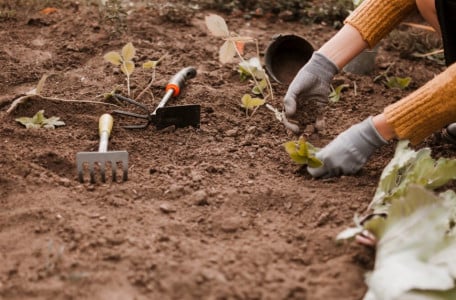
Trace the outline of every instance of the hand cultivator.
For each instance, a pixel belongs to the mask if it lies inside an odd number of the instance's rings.
[[[196,69],[192,67],[186,67],[173,76],[166,86],[166,93],[154,111],[150,112],[148,108],[143,104],[129,98],[116,94],[112,96],[120,101],[124,101],[139,107],[146,114],[139,114],[131,112],[119,110],[113,111],[113,114],[125,115],[146,120],[145,124],[129,125],[123,126],[124,128],[133,129],[143,129],[148,127],[151,123],[155,125],[157,129],[162,129],[173,125],[177,127],[186,127],[188,126],[199,127],[200,123],[200,105],[186,105],[165,107],[166,104],[171,97],[177,97],[184,87],[187,80],[196,77]]]
[[[78,175],[80,182],[84,182],[84,165],[86,165],[87,163],[90,174],[90,182],[95,184],[95,170],[99,169],[101,176],[101,181],[106,183],[106,174],[105,176],[106,167],[111,168],[112,174],[112,181],[116,183],[117,163],[122,163],[123,175],[121,180],[126,181],[128,178],[128,151],[107,151],[109,136],[110,136],[113,124],[113,117],[109,114],[103,114],[99,120],[99,133],[100,137],[99,150],[98,152],[79,152],[76,156]]]

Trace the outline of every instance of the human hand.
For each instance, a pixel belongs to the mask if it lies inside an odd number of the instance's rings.
[[[360,123],[352,126],[348,129],[340,134],[326,146],[315,155],[323,162],[323,166],[318,168],[307,168],[308,172],[315,178],[326,178],[336,176],[353,174],[360,170],[374,151],[387,143],[384,139],[378,132],[373,123],[372,117],[370,117]]]
[[[330,93],[330,83],[334,76],[339,71],[335,64],[322,54],[318,52],[314,52],[311,58],[299,71],[291,83],[284,98],[284,106],[286,115],[291,116],[295,114],[298,100],[301,97],[306,99],[306,101],[315,101],[319,104],[326,104],[328,101],[328,97]]]

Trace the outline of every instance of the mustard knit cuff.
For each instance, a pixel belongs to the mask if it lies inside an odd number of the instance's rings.
[[[350,14],[345,21],[346,24],[349,24],[358,30],[363,38],[368,44],[372,48],[395,27],[399,24],[401,20],[411,12],[415,7],[415,0],[364,0],[361,5]]]
[[[445,71],[408,96],[395,103],[388,106],[384,109],[387,123],[392,126],[399,139],[408,139],[414,145],[419,143],[431,134],[440,130],[445,126],[456,121],[456,64],[454,64]]]

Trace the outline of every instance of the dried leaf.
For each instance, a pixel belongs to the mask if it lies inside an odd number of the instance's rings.
[[[118,66],[122,63],[122,59],[121,55],[117,52],[115,51],[111,51],[104,55],[104,59],[109,62],[117,66]]]
[[[133,72],[135,68],[135,66],[133,62],[131,61],[125,61],[121,66],[121,70],[125,75],[130,76]]]
[[[35,92],[37,95],[41,94],[42,90],[44,87],[45,81],[47,80],[48,76],[49,75],[44,74],[39,81],[36,87]]]
[[[220,16],[213,14],[210,15],[205,17],[205,19],[206,25],[211,34],[217,37],[227,37],[229,36],[229,32],[228,27],[224,19]]]
[[[136,49],[134,47],[132,43],[128,43],[122,48],[121,52],[122,58],[123,56],[124,61],[130,61],[134,58]]]

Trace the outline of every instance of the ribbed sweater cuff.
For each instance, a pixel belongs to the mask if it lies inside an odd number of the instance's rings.
[[[448,124],[456,121],[456,64],[454,64],[445,71],[408,96],[395,103],[390,105],[385,108],[384,112],[388,124],[392,126],[399,139],[409,139],[412,144],[418,144],[431,134],[440,130]]]
[[[364,0],[361,5],[350,14],[345,21],[346,24],[349,24],[358,30],[363,38],[369,45],[372,48],[395,27],[397,26],[400,21],[412,11],[415,6],[415,0]]]

